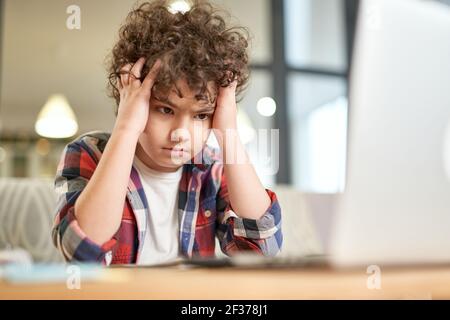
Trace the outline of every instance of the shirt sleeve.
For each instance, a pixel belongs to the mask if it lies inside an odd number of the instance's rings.
[[[80,142],[73,142],[66,146],[62,154],[58,167],[55,179],[55,190],[57,194],[57,206],[52,231],[52,236],[53,242],[68,262],[76,261],[85,262],[96,262],[104,264],[109,264],[112,248],[116,245],[117,241],[113,238],[103,244],[98,244],[91,240],[86,235],[81,229],[75,215],[75,203],[79,196],[91,177],[97,165],[88,148]]]
[[[274,256],[281,250],[283,238],[281,228],[281,209],[275,193],[267,188],[266,191],[269,196],[271,201],[270,205],[264,214],[260,219],[254,219],[240,218],[239,213],[234,211],[230,203],[229,198],[226,177],[222,172],[222,178],[216,201],[218,225],[216,232],[222,250],[225,254],[230,256],[238,252],[247,251],[253,252],[267,256]]]

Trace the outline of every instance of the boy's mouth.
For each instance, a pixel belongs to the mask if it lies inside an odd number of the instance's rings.
[[[163,148],[164,151],[169,155],[169,154],[171,155],[182,156],[188,153],[189,152],[188,149],[176,147],[170,148],[171,147],[167,148]]]
[[[168,147],[170,148],[164,148],[162,149],[171,150],[177,152],[185,151],[185,152],[189,151],[185,148],[179,148],[171,147],[173,148]]]

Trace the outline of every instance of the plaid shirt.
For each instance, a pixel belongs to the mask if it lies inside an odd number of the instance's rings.
[[[229,256],[239,251],[251,251],[271,257],[280,251],[282,243],[281,220],[281,210],[275,194],[271,190],[266,190],[271,200],[271,205],[260,219],[256,220],[239,218],[239,213],[233,212],[228,196],[227,185],[222,163],[218,162],[218,150],[205,146],[201,153],[203,161],[184,164],[179,189],[179,197],[178,206],[180,254],[186,258],[197,257],[213,257],[215,253],[215,237],[218,238],[222,251]],[[66,146],[59,163],[55,180],[55,187],[58,197],[56,212],[52,233],[53,242],[67,261],[100,262],[104,264],[130,264],[136,262],[142,250],[149,212],[147,200],[138,172],[132,166],[121,224],[115,235],[108,241],[102,244],[94,243],[80,228],[74,212],[75,202],[93,174],[111,134],[96,131],[84,134]]]

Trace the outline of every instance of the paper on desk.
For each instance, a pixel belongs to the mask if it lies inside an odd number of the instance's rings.
[[[102,281],[117,282],[126,281],[127,277],[126,274],[119,272],[111,272],[100,265],[94,264],[35,264],[31,265],[9,264],[9,265],[2,267],[0,274],[5,281],[18,284],[23,283],[53,283],[66,282],[72,277],[79,277],[81,282]]]
[[[13,249],[8,249],[0,250],[0,266],[6,265],[11,263],[24,264],[31,264],[33,260],[32,259],[31,255],[25,250],[20,248],[15,248]]]

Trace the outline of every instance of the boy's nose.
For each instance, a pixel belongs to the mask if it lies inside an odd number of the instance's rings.
[[[171,141],[176,142],[180,142],[189,141],[190,139],[190,133],[188,129],[184,128],[177,128],[171,131]]]

